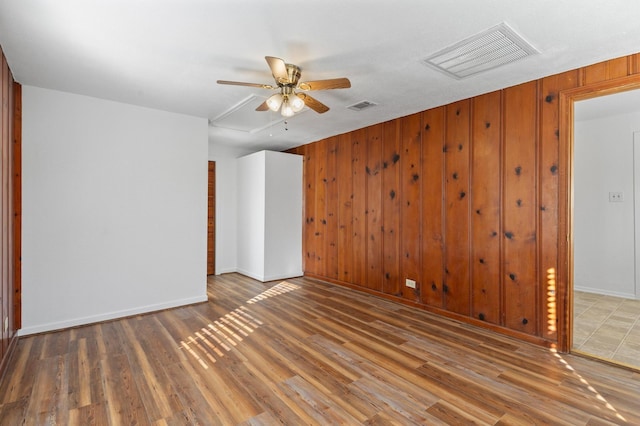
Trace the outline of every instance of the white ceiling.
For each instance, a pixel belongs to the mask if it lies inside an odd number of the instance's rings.
[[[287,127],[274,112],[255,112],[256,123],[262,121],[264,129],[253,133],[210,127],[210,140],[216,145],[225,145],[250,150],[287,148],[567,70],[640,51],[640,0],[539,0],[526,2],[509,0],[461,0],[448,2],[431,0],[315,0],[299,1],[289,0],[5,0],[0,2],[0,41],[16,80],[21,83],[213,119],[252,95],[267,97],[268,90],[245,87],[216,85],[218,79],[273,84],[273,79],[263,56],[275,56],[302,67],[302,81],[348,76],[353,88],[312,93],[332,110],[321,115],[309,110],[288,120]],[[507,24],[541,52],[533,57],[457,81],[420,63],[432,53],[503,22]],[[358,113],[345,107],[366,99],[379,106]]]

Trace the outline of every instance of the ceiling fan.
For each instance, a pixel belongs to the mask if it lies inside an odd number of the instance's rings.
[[[286,63],[280,58],[268,56],[265,57],[277,85],[218,80],[218,84],[234,85],[255,87],[272,90],[279,88],[279,92],[271,96],[267,100],[257,107],[256,111],[280,111],[282,116],[289,117],[302,110],[306,106],[321,114],[329,110],[329,107],[307,94],[298,92],[333,89],[350,88],[351,84],[348,78],[340,78],[300,82],[301,68],[296,65]]]

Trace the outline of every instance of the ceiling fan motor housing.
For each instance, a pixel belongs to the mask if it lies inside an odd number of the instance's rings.
[[[285,86],[296,87],[298,83],[299,79],[301,75],[301,68],[293,64],[285,64],[286,69],[287,73],[288,81],[284,82],[282,81],[278,81],[279,86]]]

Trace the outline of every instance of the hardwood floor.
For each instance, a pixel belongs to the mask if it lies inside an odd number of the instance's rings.
[[[558,353],[345,288],[303,278],[262,284],[237,274],[209,277],[209,302],[202,304],[47,334],[21,338],[9,371],[0,386],[0,424],[117,425],[167,425],[372,424],[488,424],[492,425],[553,424],[579,425],[640,424],[640,374],[582,358]]]

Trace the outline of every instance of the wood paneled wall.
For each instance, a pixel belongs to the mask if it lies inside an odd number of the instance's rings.
[[[21,203],[15,201],[17,194],[14,187],[15,175],[20,173],[20,165],[15,163],[14,154],[20,154],[20,141],[21,131],[13,131],[16,126],[21,126],[21,114],[15,112],[21,108],[20,93],[20,86],[15,83],[4,54],[0,48],[1,63],[0,67],[1,81],[0,88],[2,103],[0,126],[0,273],[0,376],[4,373],[9,356],[15,344],[16,338],[16,332],[20,325],[20,317],[16,315],[16,289],[20,290],[16,283],[16,275],[20,276],[15,264],[16,256],[15,236],[19,231],[19,223],[17,228],[15,218]]]
[[[558,287],[564,284],[558,274],[559,263],[563,261],[559,248],[560,209],[559,153],[560,91],[640,73],[640,53],[589,66],[461,101],[291,149],[304,156],[305,218],[303,241],[305,274],[407,303],[542,344],[557,342]],[[416,280],[416,289],[405,286],[405,279]]]

